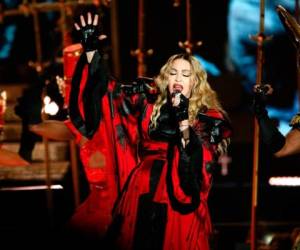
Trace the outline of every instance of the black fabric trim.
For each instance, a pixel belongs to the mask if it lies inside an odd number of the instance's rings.
[[[158,250],[163,248],[163,243],[167,217],[167,204],[155,202],[153,200],[160,178],[161,174],[164,164],[164,160],[154,160],[150,170],[149,193],[143,194],[139,197],[138,206],[137,216],[134,236],[133,250]]]
[[[87,135],[87,138],[92,138],[98,129],[101,118],[101,100],[107,91],[108,81],[107,71],[104,66],[104,63],[102,62],[102,58],[98,52],[95,52],[93,59],[89,66],[87,83],[83,92],[83,104],[85,116],[85,122]]]
[[[139,169],[140,165],[139,163],[135,168],[133,168],[129,174],[129,176],[128,176],[122,189],[115,202],[113,207],[112,212],[113,215],[116,214],[116,210],[121,199],[125,192],[127,192],[129,184],[131,181],[131,179],[136,170]]]
[[[113,103],[113,93],[110,91],[108,91],[108,96],[109,104],[111,113],[111,117],[113,120],[115,113],[115,111]]]
[[[191,196],[199,194],[200,192],[203,176],[202,171],[203,155],[202,144],[198,140],[195,134],[191,128],[189,128],[190,136],[190,141],[185,149],[180,142],[178,146],[180,154],[179,156],[179,160],[178,173],[180,182],[180,186],[185,194]]]
[[[284,146],[285,142],[285,138],[280,132],[272,120],[267,116],[264,117],[258,120],[259,125],[261,133],[260,134],[260,138],[261,136],[263,142],[268,146],[268,150],[272,153],[276,153],[277,152]]]
[[[133,250],[158,250],[163,249],[164,238],[167,218],[167,204],[163,203],[153,202],[153,198],[151,194],[144,194],[139,197],[138,206],[137,217],[133,245]]]
[[[194,211],[199,207],[200,203],[200,190],[198,191],[192,189],[191,195],[191,202],[189,203],[183,203],[181,202],[175,197],[174,192],[174,188],[172,178],[172,161],[174,157],[174,153],[175,143],[170,143],[169,146],[167,156],[168,162],[168,166],[166,179],[167,185],[167,190],[171,205],[174,210],[177,211],[182,214],[188,214]]]
[[[233,130],[232,129],[231,125],[228,120],[217,118],[212,117],[200,112],[197,115],[197,119],[200,123],[204,123],[205,124],[205,128],[201,131],[195,131],[198,136],[203,137],[202,139],[209,142],[211,144],[217,144],[221,142],[224,137],[224,132]]]
[[[169,141],[174,139],[178,133],[177,128],[178,126],[174,116],[172,116],[172,111],[169,103],[167,103],[162,106],[160,111],[160,115],[157,119],[157,124],[155,128],[151,122],[149,124],[148,132],[151,139],[161,141]]]
[[[85,119],[81,116],[78,105],[78,99],[80,88],[80,84],[84,67],[87,63],[87,59],[85,54],[82,54],[77,64],[72,81],[72,86],[70,96],[70,103],[69,108],[71,121],[81,134],[90,139],[91,139],[97,130],[101,119],[101,99],[107,91],[108,81],[108,77],[107,70],[105,67],[99,52],[95,52],[92,62],[88,66],[88,76],[86,85],[82,97]]]
[[[153,196],[154,196],[159,180],[161,175],[164,164],[164,161],[162,160],[154,160],[154,161],[151,168],[150,177],[149,189],[150,191],[149,193]]]
[[[70,95],[69,112],[70,118],[73,124],[81,134],[86,135],[86,129],[84,120],[80,113],[78,104],[78,100],[80,89],[80,84],[84,67],[87,63],[87,59],[85,54],[82,54],[79,59],[76,66],[72,80],[72,85]]]
[[[133,175],[138,168],[139,168],[139,163],[130,173],[120,193],[119,193],[117,198],[112,209],[112,222],[109,226],[107,231],[105,237],[104,237],[107,243],[107,245],[112,247],[112,249],[118,249],[118,246],[116,246],[116,241],[120,233],[121,228],[123,223],[124,217],[120,214],[116,212],[119,203],[125,192],[127,192],[129,184]]]

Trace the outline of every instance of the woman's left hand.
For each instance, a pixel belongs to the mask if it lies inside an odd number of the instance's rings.
[[[97,14],[93,17],[91,13],[89,12],[88,11],[86,19],[82,14],[80,17],[80,24],[76,23],[74,23],[74,25],[80,37],[81,43],[83,47],[85,52],[93,51],[98,49],[99,45],[99,41],[105,39],[107,35],[101,34],[102,27],[99,23],[99,17]]]

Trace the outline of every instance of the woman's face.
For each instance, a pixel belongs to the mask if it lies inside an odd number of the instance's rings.
[[[192,82],[192,78],[191,65],[187,60],[181,59],[176,59],[173,63],[169,72],[168,79],[168,85],[169,93],[180,92],[185,96],[188,98],[190,97],[192,88],[194,83]]]

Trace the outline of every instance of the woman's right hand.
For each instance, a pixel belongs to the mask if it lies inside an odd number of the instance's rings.
[[[188,120],[189,116],[188,115],[189,99],[182,94],[180,93],[178,93],[173,96],[171,100],[172,104],[176,119],[178,122],[182,122],[184,120]]]
[[[93,18],[92,15],[89,11],[86,18],[82,15],[80,15],[80,24],[76,23],[74,23],[74,25],[79,35],[81,43],[83,47],[85,52],[96,51],[99,47],[99,40],[102,40],[106,38],[106,35],[102,34],[101,33],[101,25],[97,25],[99,24],[99,15],[95,14]]]

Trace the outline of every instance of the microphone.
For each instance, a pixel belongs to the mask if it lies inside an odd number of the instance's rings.
[[[181,90],[177,89],[176,89],[171,93],[171,97],[174,98],[176,95],[181,93]]]

